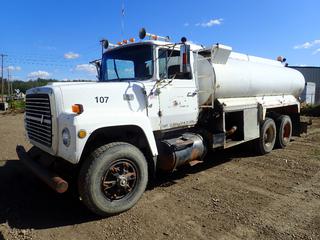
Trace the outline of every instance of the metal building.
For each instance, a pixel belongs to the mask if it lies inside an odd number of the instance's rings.
[[[306,82],[312,82],[316,84],[315,97],[315,104],[320,104],[320,67],[300,66],[289,66],[299,71],[303,74],[304,77]]]
[[[301,100],[307,104],[315,105],[315,99],[316,83],[312,82],[306,82],[305,85],[305,87],[303,91],[300,96]]]

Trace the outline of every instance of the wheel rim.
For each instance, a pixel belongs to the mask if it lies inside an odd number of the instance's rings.
[[[291,131],[291,127],[290,123],[286,123],[284,126],[283,131],[283,139],[286,143],[287,142],[290,140]]]
[[[267,129],[266,130],[264,134],[264,143],[268,148],[271,147],[272,143],[273,145],[275,133],[274,128],[270,127]]]
[[[134,163],[130,160],[126,159],[121,159],[111,165],[102,177],[101,186],[102,191],[107,199],[111,201],[119,200],[128,196],[132,192],[136,185],[137,179],[137,170]]]

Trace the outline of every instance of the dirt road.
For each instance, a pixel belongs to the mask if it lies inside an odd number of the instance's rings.
[[[28,173],[16,159],[15,144],[26,144],[23,134],[23,124],[22,115],[15,116],[0,116],[0,239],[66,239],[70,240],[109,239],[272,239],[320,239],[320,119],[315,119],[307,135],[296,139],[284,150],[276,150],[265,156],[253,156],[248,148],[242,147],[208,156],[208,162],[184,169],[168,177],[160,179],[154,188],[147,191],[135,207],[129,211],[117,216],[101,219],[91,214],[77,201],[69,195],[57,195]]]

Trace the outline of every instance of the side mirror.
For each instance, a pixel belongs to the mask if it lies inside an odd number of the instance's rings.
[[[96,67],[97,72],[97,76],[98,80],[100,80],[101,70],[101,60],[95,60],[89,63],[92,64]]]
[[[96,69],[97,69],[98,79],[100,79],[101,69],[101,62],[99,61],[95,63]]]
[[[103,48],[106,49],[109,47],[109,41],[107,40],[103,40]]]
[[[182,43],[180,49],[180,60],[181,58],[180,67],[180,72],[181,72],[187,75],[190,74],[191,74],[190,54],[190,45],[186,44],[186,38],[184,37],[181,39]]]

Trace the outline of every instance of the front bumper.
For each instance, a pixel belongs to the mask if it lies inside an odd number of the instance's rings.
[[[63,193],[67,191],[68,189],[68,183],[63,179],[59,176],[53,172],[49,170],[49,168],[44,166],[40,164],[37,160],[40,156],[41,152],[40,151],[36,152],[34,150],[31,154],[32,148],[28,153],[22,145],[17,145],[16,150],[18,156],[20,160],[30,171],[51,188],[55,191],[59,193]]]

